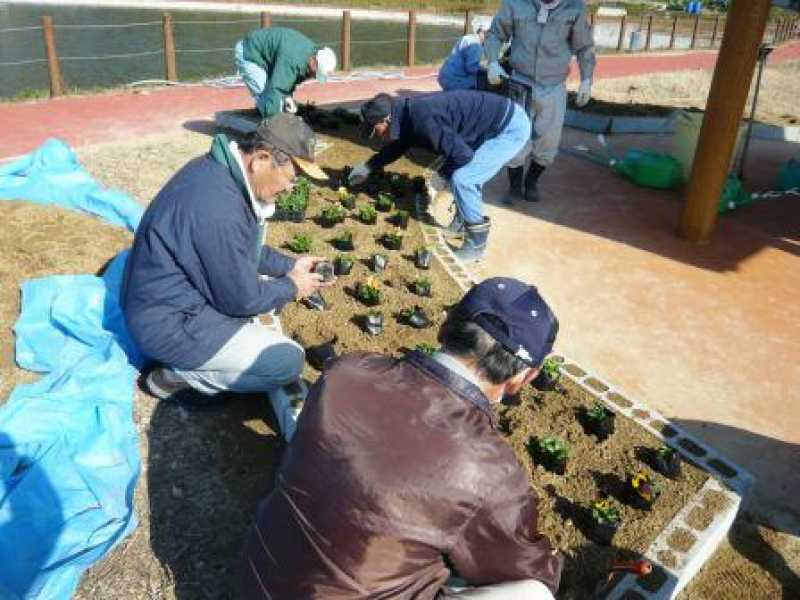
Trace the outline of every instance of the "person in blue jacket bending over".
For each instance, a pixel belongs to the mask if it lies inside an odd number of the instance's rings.
[[[443,90],[478,89],[478,75],[480,71],[480,62],[483,55],[483,46],[485,35],[491,24],[491,17],[475,17],[472,21],[473,33],[465,35],[456,42],[449,56],[440,70],[438,77],[438,82]]]
[[[167,182],[148,207],[137,230],[125,271],[121,300],[128,329],[140,350],[156,364],[144,380],[151,395],[188,404],[206,404],[220,392],[268,393],[280,422],[288,397],[279,391],[299,378],[304,362],[304,348],[279,332],[260,323],[257,316],[274,310],[327,286],[313,270],[320,257],[291,258],[264,243],[265,220],[274,213],[276,196],[292,187],[298,168],[317,180],[328,178],[314,162],[315,134],[298,116],[282,113],[262,122],[255,131],[236,141],[222,134],[215,136],[209,153],[191,160]]]

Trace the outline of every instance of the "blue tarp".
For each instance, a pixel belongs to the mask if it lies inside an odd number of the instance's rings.
[[[127,250],[114,259],[102,277],[87,275],[61,275],[26,281],[22,287],[21,315],[15,326],[17,363],[21,367],[45,374],[36,383],[17,386],[0,410],[0,600],[23,598],[70,598],[82,573],[136,527],[132,498],[140,470],[138,436],[132,417],[135,377],[143,361],[127,333],[118,298]],[[101,188],[78,163],[72,151],[60,141],[50,140],[34,153],[0,169],[0,198],[52,203],[97,215],[115,224],[134,229],[141,217],[142,208],[126,195]]]

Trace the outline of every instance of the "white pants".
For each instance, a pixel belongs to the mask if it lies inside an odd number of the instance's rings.
[[[444,599],[469,600],[554,600],[553,596],[547,587],[539,581],[531,579],[478,587],[446,587],[442,589]]]

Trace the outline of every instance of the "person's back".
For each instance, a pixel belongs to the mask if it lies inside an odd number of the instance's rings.
[[[482,37],[477,34],[468,34],[459,39],[454,45],[450,54],[441,68],[437,79],[443,90],[466,89],[477,89],[477,76],[480,69],[480,62],[483,52]]]
[[[311,39],[294,29],[282,27],[270,27],[253,31],[244,38],[244,55],[246,59],[270,70],[274,66],[276,58],[281,56],[285,59],[292,59],[292,64],[296,63],[298,69],[304,68],[309,58],[314,52],[315,44]]]
[[[305,598],[346,599],[367,598],[434,599],[451,574],[444,558],[465,580],[482,584],[536,577],[555,590],[560,574],[560,562],[546,539],[536,533],[536,498],[511,449],[493,429],[488,402],[479,389],[426,356],[416,352],[401,361],[377,355],[350,355],[330,364],[309,395],[299,421],[296,437],[287,449],[272,492],[260,507],[257,523],[248,537],[245,552],[244,595],[249,598],[296,599]]]

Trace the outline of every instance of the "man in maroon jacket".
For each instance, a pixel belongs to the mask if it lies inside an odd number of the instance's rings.
[[[443,349],[431,357],[414,351],[401,360],[374,354],[349,355],[329,364],[308,397],[293,440],[287,448],[272,491],[261,505],[245,546],[242,581],[244,597],[275,600],[404,599],[464,598],[538,600],[551,599],[559,585],[562,559],[537,529],[538,499],[510,447],[495,430],[490,406],[533,380],[554,342],[558,327],[555,316],[535,288],[513,279],[493,278],[473,287],[450,313],[438,336]],[[454,587],[451,575],[460,578],[462,587]]]

